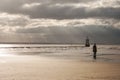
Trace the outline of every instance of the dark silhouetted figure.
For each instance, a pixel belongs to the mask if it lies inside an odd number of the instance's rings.
[[[96,59],[97,48],[96,43],[94,43],[93,48],[93,58]]]
[[[89,38],[87,37],[85,45],[86,47],[90,47]]]

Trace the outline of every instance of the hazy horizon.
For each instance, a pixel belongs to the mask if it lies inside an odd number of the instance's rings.
[[[98,27],[92,26],[89,26],[85,27],[52,27],[48,28],[47,26],[47,28],[45,27],[33,30],[36,32],[30,33],[31,32],[27,33],[26,34],[26,30],[20,30],[22,31],[18,33],[6,34],[0,34],[0,43],[28,43],[56,43],[63,44],[70,43],[68,44],[72,43],[70,44],[79,43],[83,43],[81,44],[85,43],[85,40],[87,36],[89,37],[90,41],[90,43],[94,43],[109,44],[120,44],[120,39],[119,34],[120,36],[120,30],[118,30],[114,28]],[[37,32],[37,31],[41,31],[42,32]],[[31,31],[34,29],[29,30]]]

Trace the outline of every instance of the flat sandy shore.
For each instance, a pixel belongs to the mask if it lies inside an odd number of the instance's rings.
[[[0,57],[0,80],[120,80],[120,63],[102,62],[98,62],[94,60],[89,62],[80,61],[74,60],[61,59],[45,57],[35,56],[19,56],[15,55],[17,56],[4,56]]]

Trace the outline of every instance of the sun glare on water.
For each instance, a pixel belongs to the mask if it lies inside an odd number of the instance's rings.
[[[0,44],[0,57],[8,56],[12,56],[9,52],[11,51],[8,49],[14,45],[6,44]]]

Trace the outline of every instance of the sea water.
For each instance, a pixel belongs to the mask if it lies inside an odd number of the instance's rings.
[[[94,60],[92,56],[93,56],[92,48],[92,44],[90,47],[85,47],[84,45],[76,44],[0,44],[0,56],[9,56],[22,55],[37,56],[41,56],[53,58],[62,59],[76,60],[87,61],[92,61]],[[120,45],[97,45],[98,52],[97,53],[97,57],[96,61],[114,62],[120,62]]]

